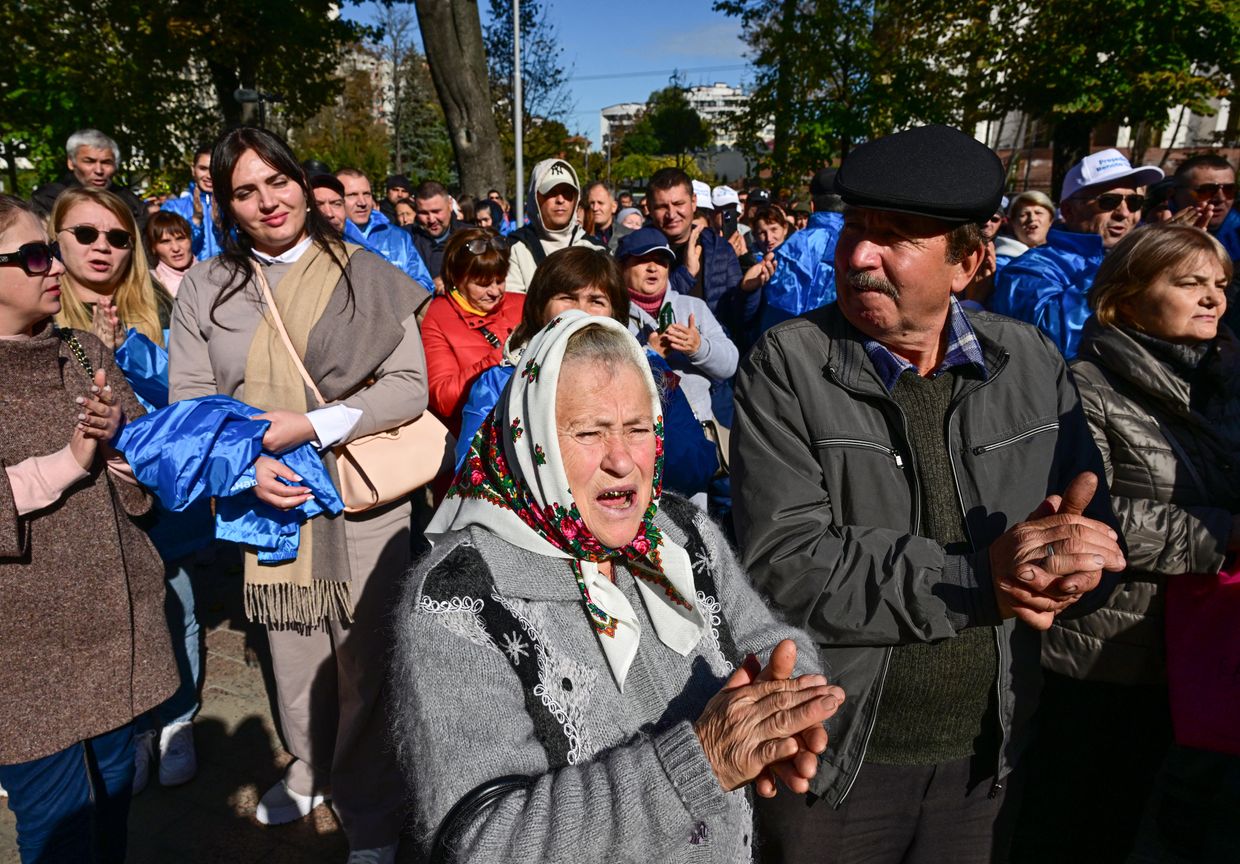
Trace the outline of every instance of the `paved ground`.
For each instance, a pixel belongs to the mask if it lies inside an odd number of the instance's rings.
[[[202,710],[194,725],[200,772],[192,782],[177,788],[161,788],[153,775],[151,785],[132,802],[128,864],[343,864],[348,852],[347,843],[330,808],[322,805],[300,822],[269,829],[252,818],[259,796],[280,777],[289,758],[281,748],[265,686],[266,646],[262,630],[248,626],[240,613],[240,577],[236,572],[220,576],[201,570],[194,574],[200,617],[206,631],[207,663]],[[0,806],[0,864],[18,864],[12,813]],[[416,861],[407,850],[401,857],[402,862]]]

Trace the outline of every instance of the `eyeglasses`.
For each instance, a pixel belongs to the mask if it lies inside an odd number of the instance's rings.
[[[1122,202],[1126,204],[1129,212],[1140,212],[1146,203],[1146,197],[1139,194],[1122,195],[1117,193],[1106,193],[1096,196],[1095,200],[1100,211],[1109,212],[1118,208]]]
[[[60,229],[71,232],[78,243],[89,246],[95,242],[101,233],[112,248],[120,250],[132,248],[133,237],[130,233],[122,229],[112,229],[102,232],[93,226],[79,225]]]
[[[60,250],[58,244],[54,243],[35,242],[21,245],[15,252],[0,254],[0,265],[20,265],[27,275],[40,275],[48,273],[51,269],[53,260],[60,258]]]
[[[1236,197],[1237,185],[1234,181],[1230,183],[1204,183],[1190,189],[1198,200],[1204,202],[1212,199],[1221,191],[1224,198],[1232,198]]]
[[[489,249],[501,253],[507,250],[508,244],[505,238],[499,235],[487,238],[478,238],[468,242],[465,247],[472,255],[481,255]]]

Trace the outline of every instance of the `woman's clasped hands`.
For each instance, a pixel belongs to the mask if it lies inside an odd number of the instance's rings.
[[[846,697],[841,687],[828,684],[825,676],[814,674],[792,677],[797,655],[796,644],[786,639],[773,649],[770,661],[764,669],[751,654],[704,708],[694,727],[704,751],[721,786],[729,792],[754,781],[756,792],[764,798],[776,795],[776,777],[793,793],[804,794],[817,771],[819,755],[825,751],[829,738],[822,724],[836,712]]]
[[[76,397],[75,401],[78,411],[69,447],[77,463],[85,470],[91,470],[100,442],[107,446],[114,440],[123,423],[124,417],[121,408],[115,404],[115,397],[103,370],[95,370],[93,378],[93,383],[88,394]]]

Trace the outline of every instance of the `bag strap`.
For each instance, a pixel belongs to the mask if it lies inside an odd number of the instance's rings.
[[[289,336],[279,311],[267,280],[260,265],[254,264],[253,269],[272,323],[305,383],[320,405],[327,405],[325,401],[312,378],[305,367]]]
[[[524,790],[531,785],[531,778],[523,775],[508,775],[486,781],[471,791],[453,806],[440,824],[435,836],[428,860],[430,864],[449,864],[457,859],[448,845],[454,835],[481,811],[511,791]]]

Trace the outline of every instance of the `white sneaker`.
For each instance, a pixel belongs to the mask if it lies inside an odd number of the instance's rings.
[[[255,816],[260,823],[266,825],[279,825],[298,820],[306,816],[317,806],[328,800],[328,796],[320,794],[305,796],[293,791],[281,780],[267,791],[262,797],[256,809]]]
[[[7,798],[8,794],[6,790],[1,786],[0,787],[0,798]]]
[[[197,766],[192,724],[188,721],[163,727],[159,743],[160,759],[158,774],[160,784],[164,786],[174,786],[186,783],[196,775]]]
[[[388,846],[358,850],[351,850],[345,864],[395,864],[398,845],[394,844]]]
[[[135,757],[134,762],[135,770],[131,794],[136,795],[146,788],[149,781],[150,765],[153,753],[155,732],[151,731],[135,735]]]

